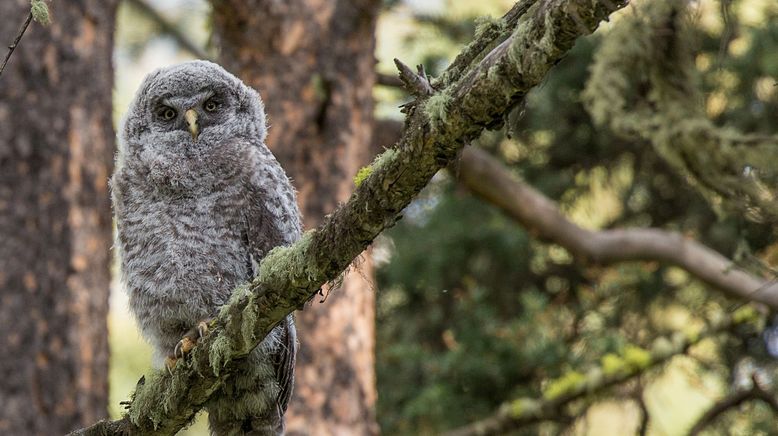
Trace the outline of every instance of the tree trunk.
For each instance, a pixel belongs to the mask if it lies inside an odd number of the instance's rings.
[[[215,38],[221,49],[221,62],[229,69],[259,90],[265,102],[271,127],[268,144],[295,183],[306,227],[311,228],[351,194],[356,171],[369,160],[373,120],[372,88],[375,81],[374,38],[376,19],[381,4],[380,0],[313,0],[265,1],[212,0]],[[297,314],[301,345],[297,363],[295,392],[287,417],[288,434],[370,435],[378,433],[374,409],[376,397],[374,369],[374,294],[366,288],[371,286],[372,268],[366,256],[360,267],[346,276],[343,285],[327,296],[327,305],[316,304]]]
[[[113,138],[111,114],[113,29],[116,0],[72,0],[51,3],[52,24],[47,28],[32,22],[0,79],[0,327],[0,435],[59,435],[106,417],[108,392],[108,350],[106,318],[108,307],[111,225],[107,180],[112,168]],[[30,0],[3,0],[0,4],[0,42],[4,46],[11,42],[30,9]]]

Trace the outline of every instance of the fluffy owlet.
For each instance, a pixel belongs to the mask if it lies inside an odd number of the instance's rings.
[[[155,350],[155,364],[160,367],[167,356],[169,365],[200,336],[207,320],[215,316],[218,308],[226,302],[235,287],[250,280],[264,255],[275,246],[291,244],[301,236],[301,221],[293,187],[285,173],[264,143],[267,129],[263,104],[258,94],[215,63],[196,61],[157,70],[146,78],[137,93],[120,130],[120,142],[115,171],[111,181],[114,210],[117,223],[123,282],[129,295],[129,303],[143,333]],[[252,352],[245,370],[233,375],[206,406],[212,431],[218,435],[284,433],[283,416],[291,394],[296,350],[296,332],[290,315]]]

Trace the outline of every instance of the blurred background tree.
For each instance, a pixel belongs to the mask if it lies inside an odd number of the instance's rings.
[[[385,434],[437,433],[490,415],[508,398],[536,396],[554,380],[574,370],[596,365],[604,355],[622,353],[631,346],[649,347],[656,336],[699,327],[711,313],[728,312],[738,305],[676,268],[657,263],[627,263],[604,268],[585,264],[557,245],[540,242],[492,206],[476,199],[456,182],[457,168],[453,168],[408,209],[402,222],[386,234],[378,264],[377,369],[379,390],[378,417]],[[557,203],[574,222],[586,228],[656,227],[674,230],[696,239],[760,273],[774,277],[767,265],[774,263],[775,234],[772,222],[755,223],[741,215],[717,212],[644,141],[623,139],[592,123],[580,96],[588,77],[594,51],[609,34],[607,26],[592,38],[580,40],[570,55],[551,72],[545,83],[529,95],[522,114],[513,114],[503,132],[482,138],[478,143]],[[564,430],[577,434],[684,434],[705,410],[728,392],[733,383],[750,377],[735,373],[747,356],[768,366],[771,380],[774,371],[763,342],[753,336],[732,334],[703,342],[659,369],[577,406],[572,416],[528,429],[526,433],[556,434]],[[694,31],[695,63],[702,79],[706,113],[719,125],[733,126],[745,132],[776,133],[778,112],[776,37],[778,9],[772,2],[744,1],[695,3],[690,21]],[[404,43],[434,73],[449,56],[444,45],[424,45],[431,31],[454,47],[467,42],[474,29],[468,25],[483,12],[484,1],[464,12],[450,7],[433,16],[416,14],[419,31],[407,34]],[[766,404],[752,402],[716,422],[717,434],[778,434],[774,416]]]
[[[593,368],[608,373],[668,337],[696,338],[712,320],[733,313],[744,304],[708,287],[682,269],[659,262],[631,262],[601,266],[578,257],[559,245],[543,241],[507,214],[471,192],[460,179],[457,165],[442,173],[405,212],[403,220],[374,244],[375,279],[329,296],[326,303],[302,313],[312,338],[301,353],[311,372],[299,375],[295,410],[315,410],[317,416],[294,425],[294,432],[317,434],[347,422],[358,434],[373,432],[376,419],[383,434],[438,434],[493,415],[505,402],[521,397],[540,398]],[[297,183],[309,227],[349,194],[355,170],[383,147],[391,146],[401,127],[399,105],[409,100],[397,84],[392,58],[423,65],[435,77],[489,19],[509,10],[512,0],[423,0],[308,2],[268,2],[124,0],[117,15],[115,116],[121,116],[141,78],[155,67],[196,57],[216,58],[259,89],[268,101],[277,153]],[[595,55],[615,24],[639,10],[629,7],[591,37],[583,39],[527,99],[523,109],[506,117],[505,128],[485,135],[475,144],[553,201],[572,222],[587,229],[656,228],[675,231],[715,249],[755,275],[773,280],[777,245],[773,223],[712,203],[690,184],[691,175],[677,172],[645,139],[625,138],[592,121],[582,96]],[[770,401],[735,401],[741,393],[753,393],[755,384],[774,394],[776,336],[769,326],[740,326],[692,341],[694,345],[661,364],[643,368],[626,381],[576,400],[545,421],[514,431],[518,434],[685,434],[709,411],[722,410],[705,429],[709,434],[778,434]],[[704,0],[690,4],[688,23],[701,109],[714,124],[763,135],[778,134],[778,6],[773,0]],[[122,293],[114,288],[111,309],[111,413],[115,416],[150,359],[125,308]],[[374,413],[371,371],[373,296],[375,300],[375,373],[378,395]],[[323,405],[355,399],[351,389],[361,390],[360,404],[340,414]],[[344,362],[344,372],[320,373],[340,357],[353,355],[358,348],[361,360]],[[345,385],[341,395],[326,396],[331,383]],[[315,317],[325,313],[333,322],[323,327]],[[201,421],[185,432],[205,434]],[[770,321],[771,314],[761,313],[758,319]],[[371,266],[360,274],[370,278]]]
[[[63,434],[105,417],[108,394],[108,335],[106,327],[110,279],[111,218],[107,179],[112,171],[114,147],[110,110],[113,79],[112,54],[117,0],[89,0],[57,3],[49,15],[56,17],[48,27],[34,22],[0,79],[0,328],[0,435],[40,435]],[[30,10],[30,0],[13,0],[0,2],[0,39],[4,46],[12,41]]]

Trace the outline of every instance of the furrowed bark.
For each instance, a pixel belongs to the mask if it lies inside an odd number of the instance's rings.
[[[136,391],[125,421],[130,434],[172,434],[188,422],[235,365],[287,314],[306,303],[324,283],[338,276],[373,240],[382,230],[394,224],[402,210],[440,168],[450,163],[457,155],[463,145],[478,136],[486,127],[500,124],[504,113],[511,109],[523,95],[540,82],[548,71],[571,48],[578,37],[592,32],[603,18],[625,5],[624,1],[557,0],[533,4],[521,18],[511,36],[464,74],[438,83],[439,92],[418,104],[409,116],[405,133],[397,146],[378,158],[365,178],[346,204],[329,215],[318,229],[308,233],[294,245],[275,249],[263,260],[258,277],[247,287],[237,289],[218,317],[213,332],[201,342],[170,376],[157,371],[149,375]],[[75,434],[96,434],[110,425],[103,423],[100,429],[88,428]]]

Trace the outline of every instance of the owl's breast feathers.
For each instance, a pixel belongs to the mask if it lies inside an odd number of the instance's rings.
[[[125,195],[123,207],[117,206],[117,223],[124,280],[136,315],[141,323],[152,327],[150,320],[159,318],[154,312],[164,311],[168,322],[192,322],[183,329],[188,329],[205,317],[213,316],[217,307],[225,303],[234,287],[248,280],[252,274],[248,262],[249,250],[245,237],[247,225],[240,212],[245,206],[246,193],[234,188],[205,196],[141,201],[134,201],[133,195]],[[170,337],[170,342],[181,338]]]

